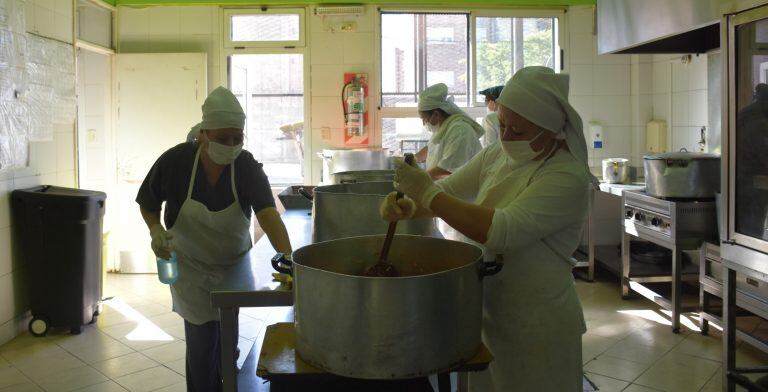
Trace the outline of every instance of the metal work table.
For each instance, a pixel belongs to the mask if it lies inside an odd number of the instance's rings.
[[[273,387],[279,390],[302,390],[307,389],[340,390],[433,391],[425,377],[409,380],[390,380],[386,381],[366,380],[353,380],[333,375],[308,364],[295,354],[295,332],[293,323],[278,323],[267,327],[263,345],[260,354],[256,373],[260,377],[271,382]],[[493,357],[483,344],[474,358],[450,370],[458,372],[481,371],[486,369]],[[440,392],[450,391],[449,371],[438,374],[438,387]]]
[[[235,355],[235,349],[238,339],[235,335],[235,328],[237,321],[235,310],[241,307],[262,307],[291,306],[293,302],[293,294],[289,285],[273,281],[272,273],[274,272],[269,260],[276,254],[267,237],[263,236],[253,247],[250,252],[250,278],[248,282],[239,287],[227,287],[212,292],[211,296],[213,306],[219,309],[220,314],[221,344],[221,366],[224,385],[224,391],[232,392],[237,391],[237,373]],[[281,216],[289,235],[292,245],[295,249],[311,243],[311,220],[309,216],[309,210],[288,210]]]

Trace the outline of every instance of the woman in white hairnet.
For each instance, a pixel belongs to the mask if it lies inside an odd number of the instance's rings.
[[[188,391],[221,391],[219,316],[211,304],[210,292],[216,287],[228,287],[248,278],[249,264],[248,253],[253,244],[249,233],[251,210],[254,214],[276,251],[290,255],[291,247],[285,227],[276,209],[269,183],[260,163],[248,152],[243,150],[245,114],[235,96],[227,89],[218,86],[207,98],[202,107],[202,119],[196,141],[182,143],[166,151],[156,162],[144,180],[136,199],[150,232],[152,249],[157,257],[168,259],[172,250],[176,253],[178,262],[178,279],[171,287],[173,310],[184,319],[186,348],[186,378]],[[160,219],[160,212],[165,202],[164,227]]]
[[[500,273],[484,281],[483,327],[482,339],[495,357],[487,371],[469,374],[470,390],[483,392],[538,391],[582,391],[581,336],[586,329],[571,271],[570,256],[579,244],[582,226],[586,218],[590,183],[595,181],[587,167],[587,151],[580,117],[568,102],[568,75],[556,73],[546,67],[528,67],[520,70],[508,82],[498,98],[501,141],[485,149],[452,175],[436,183],[422,170],[402,163],[397,164],[395,180],[397,188],[409,196],[396,202],[394,193],[387,197],[381,208],[383,219],[390,221],[431,214],[441,218],[471,241],[483,247],[487,258],[503,255],[504,266]]]
[[[484,100],[488,113],[483,119],[482,126],[485,132],[481,140],[481,145],[484,148],[498,141],[500,136],[499,130],[498,109],[496,102],[504,86],[496,86],[479,91],[479,94],[484,96]]]
[[[484,133],[483,128],[453,103],[452,99],[448,99],[448,89],[445,84],[441,83],[429,87],[420,93],[418,104],[419,115],[424,125],[432,135],[426,148],[415,155],[418,162],[426,162],[427,172],[434,179],[444,178],[466,163],[483,148],[478,140]]]

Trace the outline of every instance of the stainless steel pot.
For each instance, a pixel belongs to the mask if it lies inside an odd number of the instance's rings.
[[[324,161],[324,166],[327,170],[325,171],[329,176],[335,173],[359,170],[379,170],[392,169],[392,163],[389,151],[386,149],[361,149],[339,150],[326,149],[320,154]]]
[[[720,191],[720,159],[719,155],[682,151],[678,152],[649,155],[644,157],[644,164],[647,194],[654,197],[671,198],[714,198],[716,192]]]
[[[369,379],[401,379],[422,376],[446,370],[473,357],[479,349],[482,314],[482,277],[497,273],[502,267],[501,263],[483,263],[481,248],[466,243],[426,237],[398,235],[394,238],[388,259],[404,276],[395,278],[360,276],[376,262],[384,240],[383,235],[341,239],[309,245],[294,251],[292,269],[281,268],[278,259],[272,259],[279,271],[293,273],[294,308],[297,352],[303,360],[321,369],[342,376]]]
[[[613,184],[623,184],[628,182],[629,178],[629,160],[624,158],[610,158],[602,160],[602,166],[603,180],[608,183]]]
[[[318,242],[342,238],[386,233],[389,224],[379,216],[379,208],[386,195],[395,190],[391,181],[385,182],[367,182],[319,186],[314,189],[314,195],[312,220],[312,242]],[[397,226],[397,233],[440,237],[435,220],[431,218],[405,220]]]
[[[343,184],[363,182],[380,182],[393,181],[394,177],[394,170],[354,170],[356,171],[338,172],[330,175],[330,184]]]

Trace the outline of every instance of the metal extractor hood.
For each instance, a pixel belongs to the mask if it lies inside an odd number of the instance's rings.
[[[720,17],[719,13],[722,0],[597,0],[597,38],[599,54],[617,53],[628,54],[672,53],[703,53],[720,46]]]

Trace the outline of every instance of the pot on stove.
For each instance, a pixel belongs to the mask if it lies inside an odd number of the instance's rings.
[[[644,163],[646,187],[646,192],[649,196],[664,198],[712,199],[720,189],[720,156],[712,154],[689,152],[683,148],[680,152],[663,153],[644,156]]]

